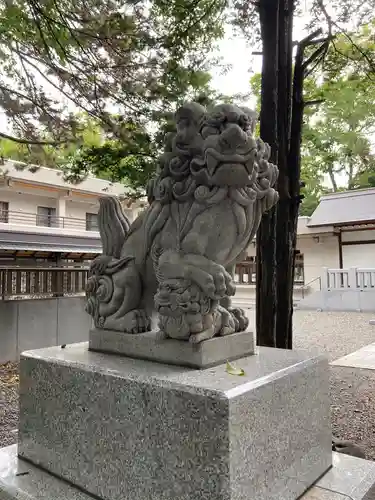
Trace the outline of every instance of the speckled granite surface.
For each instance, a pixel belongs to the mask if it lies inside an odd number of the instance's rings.
[[[310,356],[306,353],[260,348],[260,354],[241,359],[236,364],[245,370],[245,376],[238,377],[227,374],[224,365],[205,370],[197,370],[90,352],[85,342],[60,349],[56,347],[25,353],[21,361],[21,416],[19,430],[19,454],[99,497],[112,500],[239,500],[255,498],[259,500],[296,500],[331,464],[331,441],[329,411],[328,364],[324,359]]]
[[[338,453],[333,453],[333,467],[317,482],[316,486],[312,488],[303,496],[301,500],[373,500],[371,496],[371,491],[375,482],[375,462],[362,459]]]
[[[119,354],[130,357],[171,364],[196,368],[206,368],[254,354],[255,350],[255,335],[252,331],[241,332],[221,337],[216,337],[198,344],[192,344],[182,340],[170,339],[161,340],[157,330],[136,335],[115,331],[92,329],[89,335],[89,348],[95,351]]]
[[[18,459],[17,454],[17,445],[13,445],[5,448],[0,448],[0,500],[93,500],[92,496],[82,492],[76,488],[36,467],[22,460]]]
[[[74,487],[42,470],[24,461],[17,458],[17,446],[13,445],[0,450],[0,500],[93,500],[92,496],[84,493]],[[333,452],[333,466],[316,485],[309,489],[300,500],[373,500],[372,492],[375,481],[375,463],[368,461],[347,456]],[[254,500],[246,496],[244,500]]]

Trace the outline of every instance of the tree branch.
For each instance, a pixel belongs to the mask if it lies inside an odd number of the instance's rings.
[[[323,0],[318,0],[318,4],[327,22],[328,28],[329,36],[332,36],[332,29],[333,23],[332,19],[328,13],[325,6],[323,2]]]
[[[302,68],[305,74],[305,77],[309,76],[315,69],[320,62],[324,61],[326,55],[328,51],[329,46],[329,42],[327,41],[316,50],[313,53],[307,60],[303,63]],[[313,66],[309,68],[310,65],[315,62]]]
[[[29,139],[25,139],[19,138],[0,132],[0,137],[21,144],[32,145],[47,146],[47,145],[51,146],[55,146],[67,143],[70,140],[54,141],[44,141]]]
[[[20,99],[24,99],[28,101],[38,108],[45,112],[47,112],[46,111],[45,107],[44,107],[33,98],[22,93],[16,90],[3,85],[0,82],[0,91],[7,92],[16,96],[20,98]]]
[[[326,99],[315,99],[317,100],[304,101],[304,106],[311,106],[320,104],[326,102]]]
[[[343,36],[345,36],[356,50],[359,52],[369,65],[371,71],[375,73],[375,62],[358,46],[353,40],[350,35],[337,24],[331,17],[328,13],[324,4],[322,0],[316,0],[322,12],[326,19],[328,25],[329,33],[330,37],[332,37],[332,27],[335,26]],[[348,56],[341,53],[344,56],[350,59]]]

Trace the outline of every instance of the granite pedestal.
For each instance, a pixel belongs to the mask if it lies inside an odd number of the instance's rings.
[[[17,445],[0,449],[0,500],[93,500],[92,496],[79,490],[75,487],[24,460],[17,458]],[[373,500],[375,477],[375,462],[352,457],[337,453],[333,453],[333,467],[312,487],[299,500]],[[254,500],[247,496],[246,500]]]
[[[254,354],[255,350],[255,334],[250,331],[240,332],[222,337],[217,337],[195,344],[180,340],[162,338],[159,331],[155,330],[150,332],[134,335],[121,332],[108,330],[92,329],[89,335],[89,346],[90,350],[124,355],[128,357],[153,361],[181,366],[203,369],[247,356]]]
[[[65,350],[56,347],[23,353],[21,361],[19,456],[69,482],[100,499],[113,500],[295,500],[331,467],[331,438],[327,360],[302,352],[261,348],[258,355],[249,356],[236,362],[246,373],[241,377],[228,374],[224,364],[206,370],[198,370],[122,357],[90,352],[87,343],[67,346]]]

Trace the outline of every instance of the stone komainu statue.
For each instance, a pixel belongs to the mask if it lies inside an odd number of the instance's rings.
[[[257,230],[263,213],[272,207],[279,199],[274,187],[278,174],[277,167],[268,161],[270,153],[269,146],[253,136],[256,119],[254,111],[228,104],[217,105],[210,113],[198,103],[186,103],[175,113],[176,132],[166,137],[164,153],[160,157],[156,176],[148,185],[149,207],[130,225],[116,198],[107,197],[100,199],[99,228],[103,246],[103,255],[93,261],[87,286],[87,310],[93,317],[96,328],[136,334],[151,330],[151,319],[157,312],[160,331],[165,338],[174,338],[197,343],[217,335],[226,335],[247,329],[248,321],[242,309],[231,307],[230,297],[236,293],[233,279],[235,264],[241,259]]]

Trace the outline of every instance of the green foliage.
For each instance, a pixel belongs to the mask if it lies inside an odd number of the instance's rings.
[[[375,131],[375,78],[369,71],[369,62],[366,58],[375,53],[375,21],[363,26],[356,35],[341,35],[336,38],[326,57],[323,70],[307,78],[304,85],[304,102],[319,101],[319,103],[305,106],[302,152],[301,179],[306,185],[301,191],[305,197],[300,208],[300,215],[310,215],[316,207],[321,195],[331,190],[352,189],[375,186],[375,157],[371,140]],[[254,75],[250,82],[252,91],[260,101],[260,75]]]
[[[64,143],[57,147],[53,146],[33,147],[28,144],[21,144],[9,139],[0,139],[0,154],[3,158],[7,158],[22,162],[39,166],[46,166],[51,168],[55,168],[65,164],[69,158],[73,157],[80,148],[85,147],[90,147],[102,145],[103,140],[103,132],[98,121],[88,118],[87,115],[81,113],[75,118],[80,124],[79,131],[77,134],[76,141]]]
[[[193,2],[186,0],[127,1],[109,0],[15,0],[11,2],[0,0],[0,105],[13,126],[13,136],[27,140],[27,145],[14,147],[5,141],[1,146],[4,155],[39,164],[50,164],[62,158],[68,158],[65,168],[70,164],[76,173],[79,165],[85,171],[100,171],[98,154],[105,153],[106,163],[111,169],[119,167],[116,178],[133,167],[137,170],[150,167],[150,160],[145,161],[145,153],[154,152],[160,138],[151,134],[158,124],[164,127],[167,115],[186,99],[211,100],[210,77],[207,71],[213,62],[206,56],[223,32],[223,14],[227,0]],[[98,144],[90,144],[86,123],[77,112],[84,113],[100,130]],[[41,147],[39,141],[51,141],[55,148]],[[72,146],[59,146],[64,141],[72,141]]]
[[[375,130],[375,81],[365,72],[361,72],[356,65],[339,63],[336,52],[331,49],[327,59],[327,72],[323,74],[323,78],[311,79],[308,83],[308,99],[324,99],[324,102],[310,110],[304,129],[304,140],[302,148],[304,163],[304,167],[321,174],[326,174],[330,180],[332,189],[336,191],[340,186],[350,189],[363,186],[361,180],[366,172],[374,168],[375,158],[370,138]],[[349,43],[339,37],[337,43],[343,52],[350,50]],[[368,25],[362,29],[368,33]]]

